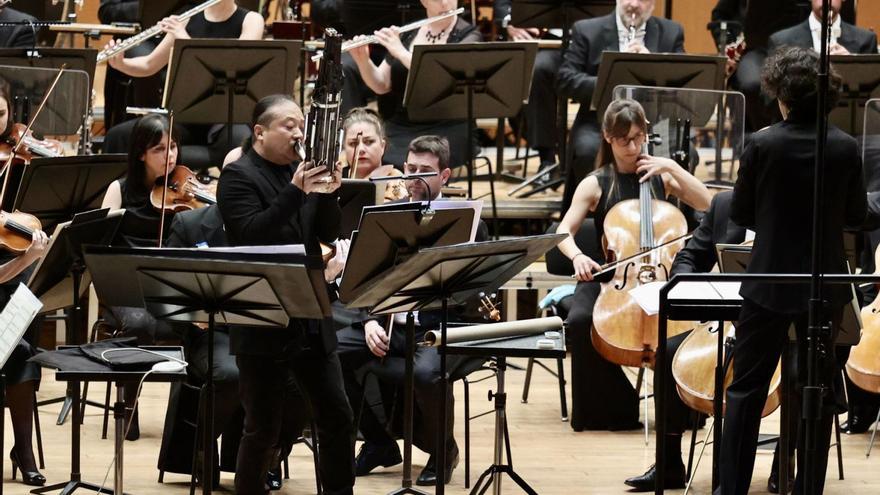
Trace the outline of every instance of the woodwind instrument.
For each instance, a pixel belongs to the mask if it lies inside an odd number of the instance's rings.
[[[305,126],[305,160],[311,162],[312,167],[325,166],[329,174],[328,183],[333,180],[333,175],[341,147],[342,136],[340,107],[344,76],[342,71],[341,54],[342,39],[340,33],[328,27],[325,31],[325,52],[328,58],[321,65]]]
[[[99,52],[96,59],[97,63],[103,63],[119,53],[123,53],[149,39],[162,33],[161,27],[157,24],[135,36],[125,39],[113,47]],[[208,0],[203,3],[189,10],[178,16],[179,20],[184,21],[220,2],[222,0]]]
[[[436,21],[458,15],[464,12],[464,8],[457,9],[448,11],[442,14],[410,23],[398,28],[398,33],[402,33],[418,29],[423,26],[430,24]],[[371,35],[355,41],[352,40],[342,43],[342,54],[352,49],[369,44],[378,43],[378,39],[375,35]],[[320,60],[324,55],[323,51],[313,56],[311,60],[314,61]]]
[[[631,21],[629,25],[628,37],[627,42],[627,47],[634,41],[636,34],[636,13],[632,11],[631,16]]]

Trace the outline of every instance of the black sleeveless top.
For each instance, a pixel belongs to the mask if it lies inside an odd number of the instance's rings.
[[[127,185],[127,178],[123,178],[119,180],[123,207],[126,211],[116,235],[114,244],[131,247],[156,247],[159,233],[160,213],[151,204],[148,191],[137,191]],[[166,213],[164,234],[167,237],[173,215]]]
[[[229,18],[224,21],[218,22],[211,22],[206,19],[204,11],[197,14],[189,19],[186,29],[187,33],[193,38],[209,38],[232,39],[241,37],[243,23],[246,16],[249,12],[247,9],[239,6],[236,10]]]
[[[592,172],[588,176],[595,176],[602,191],[602,195],[593,215],[595,221],[597,237],[600,247],[604,231],[604,220],[609,210],[619,202],[630,199],[638,199],[640,194],[639,174],[623,174],[618,172],[613,164],[608,164]],[[656,199],[666,199],[665,187],[661,176],[655,175],[649,179],[652,197]]]

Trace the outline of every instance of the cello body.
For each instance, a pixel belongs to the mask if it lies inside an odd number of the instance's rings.
[[[864,390],[873,393],[880,393],[880,294],[871,304],[861,309],[861,316],[863,327],[861,338],[858,344],[852,348],[846,366],[846,373],[856,386]],[[875,268],[880,257],[880,245],[875,252]]]

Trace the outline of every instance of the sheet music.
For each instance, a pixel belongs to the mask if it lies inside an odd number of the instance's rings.
[[[26,330],[41,308],[42,304],[25,285],[20,283],[4,309],[0,314],[0,367],[5,366],[6,362],[14,349],[23,336]]]
[[[431,202],[431,208],[436,211],[450,209],[460,209],[469,208],[474,210],[474,214],[473,223],[470,235],[470,241],[474,242],[480,219],[483,206],[482,200],[447,200],[440,199]]]
[[[182,248],[172,248],[177,250],[207,252],[228,253],[263,254],[287,254],[302,255],[306,254],[304,245],[300,244],[289,244],[287,245],[253,246],[219,247],[204,247]],[[144,248],[161,251],[167,248]]]
[[[668,293],[668,300],[741,300],[742,298],[739,294],[740,282],[698,282],[681,282]],[[647,315],[652,316],[659,313],[660,299],[659,294],[661,289],[667,282],[659,281],[637,286],[628,292]]]

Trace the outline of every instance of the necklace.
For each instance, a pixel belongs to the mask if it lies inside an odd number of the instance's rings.
[[[427,41],[432,44],[436,44],[445,34],[445,29],[441,29],[437,34],[432,33],[429,29],[425,31],[425,36]]]

